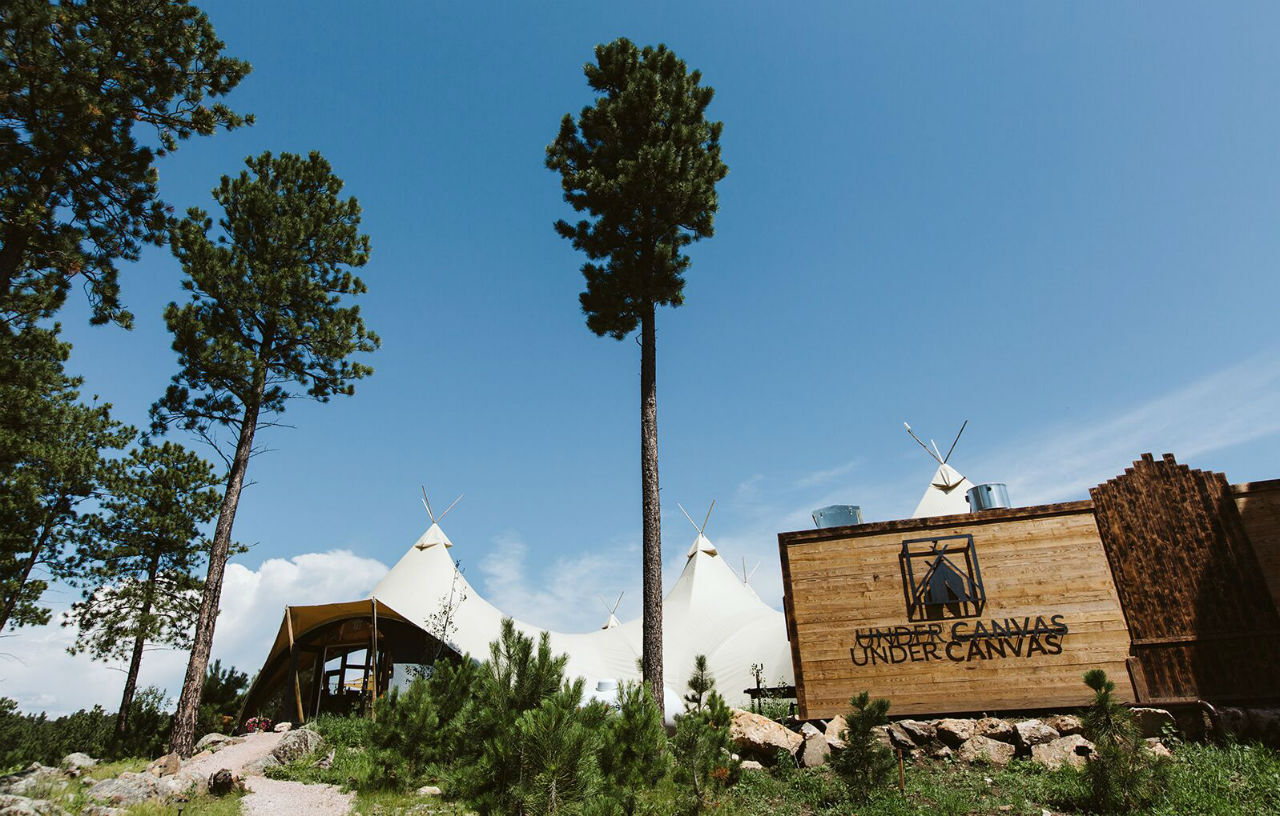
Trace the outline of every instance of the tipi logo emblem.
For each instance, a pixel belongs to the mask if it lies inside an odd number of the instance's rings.
[[[900,559],[908,617],[912,621],[975,617],[981,615],[986,599],[977,555],[972,535],[964,534],[903,541]]]

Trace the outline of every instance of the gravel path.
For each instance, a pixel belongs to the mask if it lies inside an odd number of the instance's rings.
[[[245,815],[348,815],[355,795],[341,792],[336,786],[274,780],[258,775],[244,775],[243,767],[272,752],[285,733],[256,733],[245,736],[244,742],[224,748],[210,756],[194,759],[184,766],[184,770],[193,769],[207,776],[221,769],[227,769],[243,777],[249,792],[241,801],[242,810]]]

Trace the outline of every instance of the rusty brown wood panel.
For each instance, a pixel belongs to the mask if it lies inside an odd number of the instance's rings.
[[[1280,617],[1238,508],[1234,494],[1223,475],[1191,469],[1166,454],[1159,462],[1147,453],[1122,475],[1091,490],[1099,530],[1132,638],[1139,643],[1132,647],[1151,699],[1196,697],[1214,700],[1244,700],[1280,696],[1280,641],[1271,635],[1280,625]]]

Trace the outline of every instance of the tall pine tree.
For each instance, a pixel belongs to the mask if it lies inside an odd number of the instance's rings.
[[[95,659],[129,661],[115,732],[117,740],[125,734],[144,650],[148,644],[188,649],[191,642],[191,625],[198,615],[202,585],[194,574],[208,549],[199,528],[215,516],[221,495],[216,491],[217,477],[211,465],[176,443],[165,442],[158,446],[144,443],[126,458],[110,465],[103,483],[106,490],[98,511],[85,517],[83,541],[75,557],[73,584],[84,589],[83,599],[73,605],[63,626],[75,625],[80,630],[70,653],[87,652]]]
[[[190,755],[236,512],[257,432],[284,410],[288,399],[305,396],[323,403],[335,395],[354,393],[354,381],[373,373],[370,367],[347,359],[356,352],[374,352],[380,341],[366,329],[357,307],[344,305],[349,298],[367,291],[363,282],[349,270],[367,263],[370,239],[359,231],[360,207],[354,198],[340,198],[343,184],[323,157],[313,152],[309,156],[265,154],[245,160],[249,170],[224,178],[212,194],[225,213],[219,221],[220,236],[211,239],[212,221],[204,211],[194,207],[176,228],[172,247],[187,276],[182,285],[192,295],[186,305],[171,303],[164,314],[181,367],[163,398],[152,407],[153,430],[173,425],[195,433],[214,446],[229,466],[210,553],[208,572],[191,656],[175,719],[172,749],[185,757]]]
[[[546,166],[560,173],[566,202],[592,217],[577,222],[557,221],[556,230],[590,259],[581,268],[587,284],[579,299],[591,332],[621,340],[639,327],[641,351],[641,453],[643,541],[643,677],[652,687],[655,700],[663,700],[660,513],[657,431],[655,308],[660,305],[679,306],[683,301],[684,276],[691,260],[681,251],[694,241],[713,235],[713,218],[718,206],[715,185],[729,172],[720,155],[721,122],[708,122],[704,115],[715,91],[700,85],[700,71],[692,71],[665,46],[638,48],[624,37],[595,49],[596,63],[583,66],[589,86],[598,96],[594,105],[582,109],[577,122],[566,113],[556,140],[547,149]]]

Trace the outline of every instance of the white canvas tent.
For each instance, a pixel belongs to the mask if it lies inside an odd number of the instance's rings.
[[[489,644],[498,638],[504,613],[480,595],[459,570],[449,550],[453,544],[435,521],[392,567],[365,601],[286,609],[286,617],[266,662],[248,697],[259,703],[283,691],[286,699],[296,699],[300,716],[306,701],[321,699],[318,680],[311,684],[316,693],[299,691],[298,673],[314,653],[322,666],[328,653],[303,645],[308,634],[360,623],[351,619],[371,612],[413,628],[433,644],[437,638],[458,654],[484,661],[489,655]],[[763,664],[769,683],[794,684],[790,650],[783,613],[762,602],[750,586],[729,567],[701,530],[686,556],[683,571],[667,595],[663,606],[665,707],[669,719],[682,710],[681,698],[697,654],[706,655],[718,689],[731,705],[744,707],[750,702],[745,690],[755,685],[751,664]],[[613,681],[640,680],[638,661],[642,648],[641,619],[620,622],[611,614],[605,627],[584,633],[549,632],[551,650],[568,655],[566,675],[585,678],[588,693],[599,688],[607,698]],[[536,639],[543,628],[516,619],[516,630]],[[376,625],[360,630],[367,645],[370,637],[379,638]],[[383,665],[382,671],[389,681],[398,669]],[[582,593],[583,613],[591,602],[589,593]]]

